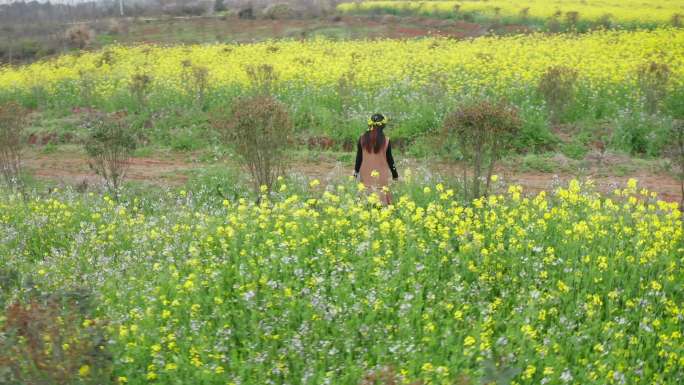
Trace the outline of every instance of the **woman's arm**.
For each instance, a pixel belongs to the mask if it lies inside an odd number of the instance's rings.
[[[388,139],[388,144],[386,152],[386,158],[394,180],[397,180],[399,176],[395,166],[395,163],[392,155],[391,148],[391,141],[390,143]]]
[[[357,143],[357,152],[355,165],[355,169],[354,176],[357,177],[359,173],[362,162],[362,149],[360,139]]]

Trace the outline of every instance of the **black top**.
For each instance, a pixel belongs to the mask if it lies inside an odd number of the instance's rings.
[[[396,180],[398,179],[398,172],[397,172],[391,150],[391,142],[388,141],[386,153],[386,157],[388,165],[391,171],[393,179]],[[355,171],[354,175],[357,176],[360,170],[363,158],[363,152],[361,143],[360,138],[357,144],[357,151],[355,167]]]

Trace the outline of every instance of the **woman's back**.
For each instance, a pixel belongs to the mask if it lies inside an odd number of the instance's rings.
[[[398,175],[391,152],[391,146],[389,138],[385,137],[383,131],[387,121],[385,117],[380,114],[375,114],[368,120],[368,130],[359,139],[357,143],[357,152],[355,170],[355,176],[360,176],[361,181],[365,187],[378,196],[379,201],[385,204],[391,204],[391,196],[388,189],[390,172],[393,179],[397,179]]]
[[[388,185],[389,181],[390,171],[386,154],[389,143],[389,139],[385,137],[378,152],[373,152],[374,148],[370,148],[370,152],[365,146],[361,146],[363,159],[359,172],[362,183],[369,187],[377,187],[381,188]]]

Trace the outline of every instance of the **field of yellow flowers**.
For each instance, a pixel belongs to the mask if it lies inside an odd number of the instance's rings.
[[[542,22],[555,19],[562,23],[583,23],[607,25],[618,27],[651,27],[659,25],[669,25],[682,26],[684,22],[684,0],[658,0],[654,1],[628,0],[609,0],[595,1],[569,0],[557,1],[535,0],[514,1],[510,0],[495,0],[483,1],[473,0],[451,1],[386,1],[377,1],[349,2],[338,5],[338,10],[348,13],[371,13],[380,11],[393,14],[408,14],[447,17],[462,17],[469,14],[474,18],[490,18],[498,17],[502,22],[525,23],[536,20]]]
[[[246,200],[205,202],[191,192],[181,191],[113,200],[105,196],[56,191],[51,196],[0,194],[0,304],[9,304],[60,292],[91,293],[93,308],[72,318],[58,317],[57,331],[70,325],[88,331],[100,325],[105,335],[98,340],[97,361],[83,351],[61,373],[74,384],[360,384],[362,379],[396,377],[399,383],[447,384],[501,381],[514,384],[681,384],[684,380],[684,270],[684,238],[681,213],[676,204],[664,203],[633,180],[607,197],[576,181],[550,192],[527,197],[519,186],[499,186],[500,193],[463,205],[454,199],[454,191],[440,184],[397,191],[395,205],[385,209],[370,208],[353,182],[324,188],[314,181],[296,192],[283,181],[257,204]],[[28,383],[41,373],[56,374],[30,362],[44,351],[61,358],[83,345],[75,338],[65,339],[48,324],[51,334],[24,337],[12,314],[0,317],[0,383]],[[2,362],[23,368],[17,371],[3,370]]]
[[[639,69],[653,62],[668,66],[670,88],[684,86],[684,29],[664,28],[651,31],[603,31],[580,35],[563,34],[551,35],[538,34],[457,41],[437,38],[414,40],[336,41],[319,39],[304,41],[277,41],[243,45],[137,46],[113,46],[100,51],[63,56],[25,66],[0,68],[0,100],[11,99],[27,105],[67,111],[77,105],[137,111],[144,106],[151,111],[175,109],[186,111],[200,105],[201,111],[229,104],[231,99],[253,85],[245,70],[251,66],[270,65],[274,69],[273,92],[290,107],[298,130],[340,137],[356,137],[359,121],[365,122],[366,116],[379,108],[393,118],[394,136],[411,137],[439,126],[443,115],[459,101],[485,94],[506,97],[521,109],[527,123],[546,120],[543,100],[536,91],[539,78],[550,66],[566,66],[576,70],[579,77],[576,101],[569,111],[571,121],[588,117],[613,118],[622,110],[639,108],[642,95],[637,83]]]

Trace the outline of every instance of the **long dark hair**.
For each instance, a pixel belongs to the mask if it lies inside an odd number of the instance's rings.
[[[385,127],[385,123],[382,123],[385,119],[383,115],[378,113],[371,116],[369,124],[369,130],[363,134],[360,140],[363,148],[368,152],[377,153],[381,150],[385,143],[385,137],[383,131]]]

